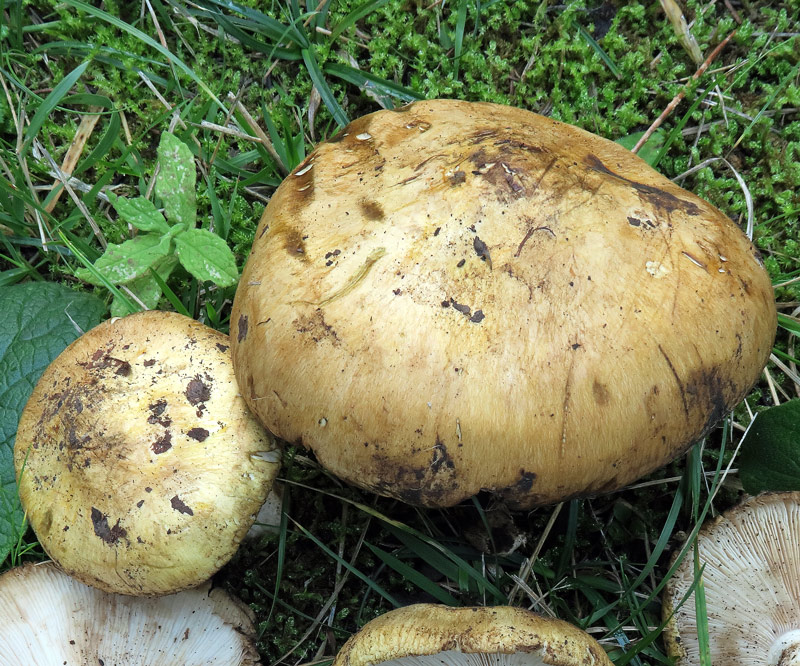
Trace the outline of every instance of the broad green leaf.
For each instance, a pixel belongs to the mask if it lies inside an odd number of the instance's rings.
[[[109,244],[104,254],[95,262],[94,267],[101,273],[113,284],[121,284],[129,282],[145,274],[150,267],[161,258],[169,254],[171,240],[169,236],[162,237],[155,234],[145,234],[119,244]],[[75,272],[78,278],[92,284],[101,285],[96,277],[87,269],[80,269]]]
[[[785,491],[800,490],[800,399],[794,399],[758,414],[742,442],[738,460],[740,478],[746,492],[754,494],[764,491]]]
[[[52,283],[37,282],[9,286],[0,290],[0,312],[4,313],[0,320],[0,563],[2,563],[10,550],[20,536],[19,531],[22,524],[22,512],[17,494],[13,461],[13,449],[19,417],[35,384],[48,364],[70,343],[82,333],[98,324],[105,313],[105,305],[98,298]]]
[[[665,141],[665,133],[661,130],[656,130],[637,152],[637,155],[650,165],[654,164]],[[645,132],[636,132],[616,140],[615,142],[631,151],[634,147]]]
[[[175,257],[169,256],[157,261],[146,274],[127,283],[124,285],[149,309],[155,309],[160,301],[162,294],[161,286],[153,275],[154,269],[165,282],[178,262]],[[112,317],[125,316],[128,312],[128,307],[121,299],[114,297],[110,309]]]
[[[222,287],[230,286],[236,283],[239,277],[234,255],[225,242],[220,237],[209,231],[198,229],[190,229],[179,234],[175,238],[178,258],[185,269],[200,281],[211,281]]]
[[[193,155],[186,144],[169,132],[163,132],[158,148],[159,173],[157,177],[155,191],[162,200],[167,218],[171,224],[185,223],[190,227],[194,226],[196,218],[196,173]]]
[[[138,229],[144,231],[155,231],[164,234],[170,229],[164,217],[157,209],[153,203],[144,197],[126,198],[109,193],[109,200],[121,218]]]

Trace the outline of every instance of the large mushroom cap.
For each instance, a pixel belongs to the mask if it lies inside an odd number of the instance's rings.
[[[586,633],[561,620],[546,618],[520,608],[508,607],[487,607],[453,608],[432,604],[417,604],[391,611],[371,621],[347,641],[333,662],[334,666],[481,666],[611,666],[611,662],[600,645]]]
[[[264,214],[236,296],[231,329],[234,365],[245,399],[267,427],[279,437],[311,447],[322,464],[342,478],[376,492],[424,505],[452,505],[486,488],[503,493],[511,504],[522,507],[613,490],[664,464],[687,448],[745,395],[767,360],[777,319],[771,284],[749,240],[723,213],[665,179],[624,148],[576,128],[522,110],[489,104],[434,100],[364,116],[310,154],[278,188]]]
[[[43,548],[69,574],[107,591],[139,595],[165,594],[196,585],[211,577],[231,557],[264,501],[278,468],[279,456],[274,441],[251,414],[239,394],[232,368],[228,337],[180,314],[153,311],[106,321],[77,339],[47,368],[30,397],[20,421],[14,452],[21,502]]]
[[[51,563],[14,568],[0,577],[0,666],[67,664],[97,664],[135,666],[152,666],[157,664],[255,666],[260,663],[254,643],[255,630],[249,609],[220,589],[209,590],[209,585],[176,594],[152,599],[125,597],[104,592],[85,585],[61,572]]]
[[[800,666],[800,491],[760,495],[734,508],[702,528],[697,537],[699,564],[704,567],[702,578],[706,604],[711,664],[745,666]],[[682,666],[693,666],[701,663],[694,594],[679,607],[694,581],[694,557],[689,553],[668,583],[664,604],[664,615],[672,618],[665,633],[669,653]]]

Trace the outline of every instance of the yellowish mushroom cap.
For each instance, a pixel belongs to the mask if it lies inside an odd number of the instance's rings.
[[[42,546],[63,570],[86,583],[110,592],[138,595],[158,595],[192,587],[211,577],[234,553],[266,497],[279,466],[279,453],[274,440],[256,421],[241,398],[232,368],[227,336],[179,314],[153,311],[106,321],[77,339],[45,370],[22,414],[16,439],[15,460],[21,502]]]
[[[347,641],[333,662],[333,666],[541,666],[611,666],[611,662],[600,645],[586,633],[563,621],[544,617],[523,609],[511,607],[487,607],[453,608],[432,604],[417,604],[391,611],[371,621]]]
[[[565,124],[522,110],[491,104],[432,99],[362,117],[313,151],[281,184],[264,212],[235,299],[231,327],[234,365],[245,399],[267,428],[279,437],[312,448],[321,464],[343,479],[381,494],[428,506],[450,506],[485,489],[501,493],[512,506],[525,507],[614,490],[668,462],[704,434],[748,392],[767,360],[775,333],[776,315],[771,284],[752,244],[732,221],[711,205],[667,180],[621,146]]]

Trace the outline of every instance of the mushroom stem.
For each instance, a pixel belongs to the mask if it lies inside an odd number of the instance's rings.
[[[795,629],[781,635],[772,645],[767,662],[768,666],[800,666],[800,629]]]

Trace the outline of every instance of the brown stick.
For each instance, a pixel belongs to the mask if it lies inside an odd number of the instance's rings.
[[[738,30],[735,29],[713,50],[684,87],[671,101],[664,110],[643,135],[636,144],[631,152],[636,153],[655,131],[674,110],[685,96],[692,81],[697,80],[706,70],[727,44],[735,35]]]

